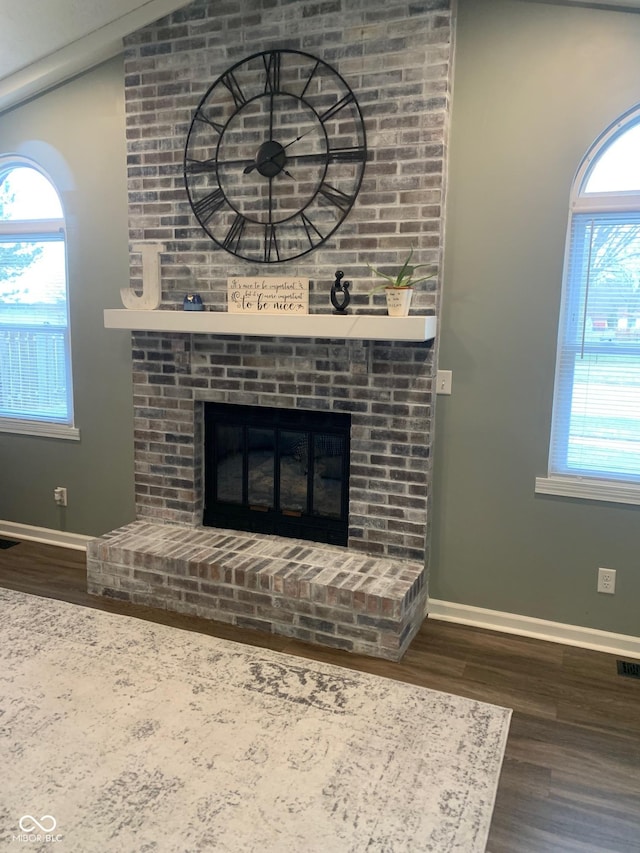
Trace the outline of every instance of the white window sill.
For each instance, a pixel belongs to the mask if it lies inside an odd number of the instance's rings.
[[[78,428],[61,424],[23,420],[7,418],[0,418],[0,432],[7,433],[72,440],[80,440],[80,432]]]
[[[556,476],[545,478],[535,478],[535,494],[546,494],[607,502],[640,505],[640,486],[635,484],[609,481],[604,481]]]

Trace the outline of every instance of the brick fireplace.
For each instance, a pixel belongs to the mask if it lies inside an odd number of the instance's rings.
[[[337,319],[334,333],[298,338],[295,329],[280,337],[134,330],[132,338],[137,521],[92,543],[88,553],[90,591],[178,610],[373,655],[399,659],[424,617],[427,583],[436,341],[342,339]],[[310,279],[310,314],[331,315],[329,289],[339,267],[352,282],[352,310],[355,314],[382,315],[383,297],[368,297],[374,279],[368,266],[399,266],[412,246],[418,263],[441,264],[451,49],[451,16],[449,0],[421,0],[390,5],[383,0],[332,0],[328,3],[241,0],[228,4],[197,1],[128,38],[125,69],[131,243],[162,242],[162,311],[180,311],[185,292],[199,291],[208,311],[226,311],[226,280],[229,275],[295,275]],[[240,261],[214,245],[196,224],[187,202],[182,173],[185,138],[195,105],[215,77],[242,56],[276,47],[305,50],[328,60],[350,83],[361,105],[367,131],[369,155],[360,193],[346,221],[327,243],[294,263],[263,266]],[[202,526],[204,402],[340,413],[351,415],[347,545],[343,547]],[[439,280],[423,284],[414,298],[413,314],[435,314],[439,309]],[[141,285],[140,255],[131,253],[131,286]]]
[[[351,414],[348,547],[371,555],[424,561],[426,546],[432,388],[433,342],[413,343],[325,340],[240,338],[146,332],[133,334],[134,375],[136,499],[138,517],[160,522],[201,526],[203,514],[203,456],[204,400],[232,404]]]
[[[137,521],[90,544],[88,551],[89,591],[153,606],[165,607],[377,656],[398,659],[414,635],[424,616],[427,586],[426,553],[429,493],[432,343],[240,338],[148,333],[133,334]],[[203,438],[205,401],[351,414],[348,543],[344,548],[272,536],[203,528]]]

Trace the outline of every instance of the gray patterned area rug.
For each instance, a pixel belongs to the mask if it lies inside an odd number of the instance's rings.
[[[215,851],[270,853],[338,853],[427,851],[471,853],[484,850],[512,711],[383,678],[118,615],[0,589],[0,849],[101,853],[149,853]]]

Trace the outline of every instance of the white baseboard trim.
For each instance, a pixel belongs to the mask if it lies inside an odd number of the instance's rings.
[[[40,543],[80,550],[86,550],[86,544],[95,537],[23,524],[0,520],[0,536],[22,540],[34,541]]]
[[[559,643],[634,658],[640,658],[640,637],[620,634],[584,627],[571,625],[530,617],[434,599],[429,599],[427,607],[428,616],[433,619],[452,622]]]

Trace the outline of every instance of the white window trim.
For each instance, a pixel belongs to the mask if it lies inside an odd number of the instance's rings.
[[[80,441],[80,430],[75,425],[75,407],[71,340],[69,337],[68,369],[71,386],[70,404],[72,422],[68,424],[59,424],[54,422],[12,418],[0,416],[0,433],[34,436],[68,440]],[[40,236],[46,240],[49,235],[62,236],[66,254],[68,250],[67,233],[66,228],[67,218],[63,208],[63,219],[22,220],[24,221],[0,222],[0,235],[14,236],[21,234],[33,237]],[[63,206],[57,186],[48,174],[38,163],[20,155],[7,154],[0,156],[0,166],[4,164],[11,167],[23,165],[40,172],[54,188]],[[70,335],[69,319],[70,309],[70,299],[68,269],[67,262],[67,308],[68,334]]]
[[[13,418],[0,418],[0,433],[8,433],[35,436],[73,440],[80,440],[80,432],[78,427],[48,422],[12,419]]]
[[[572,204],[572,213],[627,212],[635,212],[640,211],[640,194],[635,193],[601,194],[590,194],[574,200]]]
[[[622,116],[596,140],[583,160],[576,174],[572,185],[563,268],[561,307],[559,317],[563,318],[567,287],[569,256],[568,251],[573,215],[583,213],[602,213],[640,211],[640,193],[633,191],[605,193],[583,193],[582,191],[591,167],[602,151],[640,117],[640,107],[636,106]],[[551,441],[549,441],[549,468],[547,477],[536,477],[534,493],[631,505],[640,505],[640,485],[632,482],[625,483],[623,479],[611,480],[551,473]],[[557,372],[560,368],[560,346],[562,331],[559,323],[556,359],[556,374],[554,378],[554,407],[553,416],[555,419],[555,391],[558,380]]]
[[[640,486],[618,482],[575,477],[562,477],[558,475],[554,475],[546,477],[536,477],[535,482],[535,493],[568,497],[614,503],[619,503],[631,505],[640,505]]]
[[[13,220],[9,222],[0,222],[0,235],[8,235],[12,237],[18,237],[25,235],[36,237],[40,235],[61,234],[66,238],[64,224],[64,220],[56,219],[34,219],[30,220]]]

